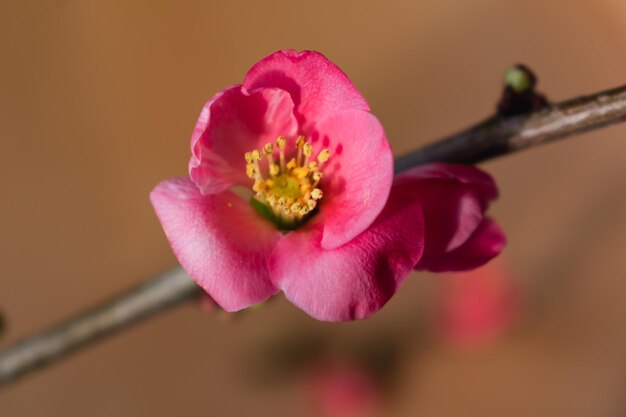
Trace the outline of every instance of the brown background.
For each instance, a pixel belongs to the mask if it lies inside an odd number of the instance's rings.
[[[2,343],[9,343],[70,315],[173,265],[174,260],[146,195],[161,178],[186,174],[189,136],[203,102],[221,88],[240,81],[251,64],[275,50],[288,47],[320,50],[348,73],[382,121],[397,154],[478,121],[492,111],[505,67],[522,60],[540,74],[540,86],[554,101],[626,83],[626,4],[621,0],[579,0],[263,1],[146,1],[0,0],[0,305],[11,326]],[[485,164],[498,181],[503,195],[492,211],[507,231],[510,242],[505,252],[529,298],[525,319],[507,338],[485,350],[470,353],[451,350],[430,342],[410,351],[397,376],[399,382],[389,416],[622,416],[626,414],[626,175],[626,126],[619,126]],[[391,331],[418,332],[420,306],[428,304],[429,288],[438,277],[416,274],[379,315],[368,321],[338,325],[315,322],[281,298],[267,308],[236,321],[222,322],[188,304],[94,347],[0,392],[1,416],[183,416],[306,415],[294,382],[259,384],[249,366],[268,341],[290,335],[293,328],[350,344]]]

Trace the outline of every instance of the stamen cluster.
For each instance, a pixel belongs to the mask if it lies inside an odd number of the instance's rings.
[[[245,153],[246,167],[246,173],[248,177],[254,180],[253,190],[255,199],[270,208],[273,215],[281,224],[292,225],[297,224],[306,218],[316,207],[323,194],[322,190],[318,186],[323,176],[320,167],[330,158],[330,152],[327,148],[319,152],[316,157],[312,158],[313,149],[311,143],[307,142],[304,136],[299,136],[296,140],[295,156],[287,161],[285,152],[286,140],[283,136],[277,138],[275,147],[272,143],[265,144],[261,150],[254,150]],[[264,158],[267,162],[267,168],[261,168]]]

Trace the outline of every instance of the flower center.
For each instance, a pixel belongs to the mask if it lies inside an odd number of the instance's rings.
[[[245,153],[246,167],[247,176],[254,181],[253,187],[254,195],[253,205],[258,206],[255,202],[261,203],[266,209],[262,211],[267,214],[282,228],[291,229],[299,225],[310,216],[323,196],[323,192],[318,186],[323,176],[321,166],[330,158],[330,151],[326,149],[320,151],[316,157],[312,159],[312,144],[306,141],[304,136],[299,136],[295,143],[294,156],[287,161],[285,150],[287,140],[281,136],[276,139],[276,147],[271,143],[267,143],[262,150],[254,150]],[[274,148],[278,149],[277,155]]]

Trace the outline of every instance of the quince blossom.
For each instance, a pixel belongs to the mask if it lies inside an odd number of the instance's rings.
[[[343,321],[369,317],[389,300],[413,268],[438,270],[471,268],[497,255],[504,243],[504,236],[494,222],[482,218],[488,202],[496,196],[495,186],[489,176],[474,168],[437,164],[410,171],[394,180],[392,152],[382,127],[359,92],[341,70],[318,52],[281,50],[252,66],[242,83],[222,90],[205,104],[192,135],[189,177],[164,180],[151,192],[151,201],[177,258],[186,271],[224,310],[235,311],[254,305],[282,291],[288,299],[317,320]]]

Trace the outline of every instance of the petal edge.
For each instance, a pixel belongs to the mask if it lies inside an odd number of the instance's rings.
[[[151,201],[176,257],[187,272],[221,307],[228,311],[237,311],[264,300],[279,292],[269,278],[267,261],[279,237],[278,232],[256,215],[251,207],[240,197],[230,192],[208,195],[202,195],[193,182],[187,178],[176,178],[163,181],[157,185],[150,195]]]

